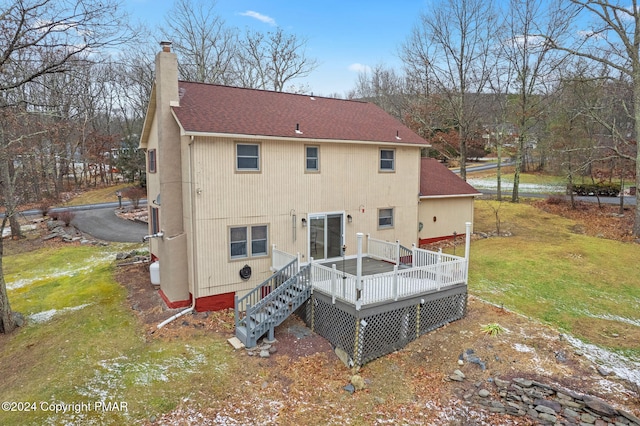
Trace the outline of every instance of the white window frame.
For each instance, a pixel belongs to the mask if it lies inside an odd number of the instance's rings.
[[[396,153],[395,149],[387,148],[381,148],[379,151],[379,171],[382,172],[389,172],[387,173],[395,172],[396,158]],[[392,158],[383,158],[383,152],[392,152]],[[383,167],[383,164],[390,164],[391,167]]]
[[[243,259],[265,257],[269,256],[269,228],[268,224],[255,224],[251,225],[228,226],[228,249],[229,259],[233,261]],[[232,232],[237,229],[244,229],[245,240],[232,240]],[[244,244],[244,254],[236,255],[232,255],[232,244]],[[261,228],[265,228],[265,237],[256,239],[254,238],[253,234],[258,232],[254,228]],[[264,241],[264,251],[254,251],[254,243],[259,242],[260,241]]]
[[[261,148],[260,144],[244,143],[236,143],[235,152],[235,167],[236,171],[241,172],[261,172]],[[246,146],[256,147],[257,151],[257,155],[239,155],[239,147]],[[256,163],[256,167],[240,167],[239,160],[241,159],[255,159]]]
[[[319,157],[320,155],[320,147],[316,145],[305,145],[305,172],[316,173],[320,171]],[[309,155],[309,148],[316,149],[316,154],[314,158]],[[309,160],[315,160],[316,164],[316,168],[309,168]]]
[[[394,228],[395,216],[395,209],[391,207],[387,207],[389,208],[379,208],[378,211],[378,229],[389,229]],[[389,223],[381,224],[382,219],[387,219],[391,222]],[[382,216],[383,212],[387,212],[385,211],[389,211],[391,215],[388,215]]]

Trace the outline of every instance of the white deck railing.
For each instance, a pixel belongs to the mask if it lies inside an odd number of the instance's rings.
[[[362,306],[378,303],[397,300],[433,291],[438,291],[449,286],[466,282],[466,259],[458,258],[450,261],[406,269],[399,269],[395,265],[393,271],[372,275],[364,275],[361,279],[361,291],[358,299],[358,292],[357,277],[334,268],[329,268],[316,262],[312,264],[311,276],[313,288],[332,297],[333,303],[337,299],[348,303],[355,304],[358,309]]]
[[[357,309],[370,304],[387,302],[420,295],[427,292],[438,291],[446,287],[458,284],[466,284],[468,277],[468,260],[470,223],[467,223],[466,257],[463,257],[420,249],[413,246],[411,250],[411,268],[400,268],[400,242],[392,243],[367,237],[367,253],[362,255],[393,263],[394,271],[372,275],[362,275],[358,283],[358,277],[336,269],[335,265],[330,268],[310,259],[312,265],[310,278],[314,289],[331,296],[333,303],[338,300],[354,304]],[[276,270],[299,257],[277,250],[274,244],[272,248],[272,265]],[[403,262],[410,263],[403,259],[408,254],[402,254]]]
[[[298,256],[290,254],[280,250],[276,249],[275,243],[272,247],[272,271],[277,271],[281,269],[287,265],[292,261],[298,258]]]
[[[311,270],[311,277],[313,288],[331,296],[334,304],[336,299],[341,300],[345,302],[354,304],[357,298],[357,277],[336,269],[334,264],[332,268],[313,262]]]
[[[399,242],[392,243],[385,241],[372,238],[367,234],[367,248],[368,256],[381,260],[387,261],[395,264],[399,264],[399,256],[400,246]]]

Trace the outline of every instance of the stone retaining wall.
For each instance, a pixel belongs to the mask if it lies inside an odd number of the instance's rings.
[[[532,418],[543,424],[563,425],[596,426],[640,426],[640,419],[632,414],[613,407],[599,398],[544,384],[536,381],[519,378],[507,381],[496,378],[493,382],[497,389],[497,396],[486,389],[481,389],[471,399],[476,403],[485,407],[492,412]]]

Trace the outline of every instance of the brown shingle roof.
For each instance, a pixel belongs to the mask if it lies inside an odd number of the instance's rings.
[[[472,195],[479,195],[480,193],[468,183],[451,171],[437,160],[432,158],[422,158],[421,163],[420,190],[421,197],[453,196]]]
[[[252,135],[309,139],[368,141],[391,143],[428,144],[422,138],[374,104],[363,102],[233,87],[190,82],[179,82],[180,98],[180,106],[172,108],[185,132]],[[302,133],[295,132],[297,124]]]

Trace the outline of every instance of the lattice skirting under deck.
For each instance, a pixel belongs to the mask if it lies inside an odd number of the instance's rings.
[[[423,294],[406,300],[369,306],[358,311],[353,306],[337,301],[333,304],[330,297],[315,291],[307,302],[299,308],[296,312],[311,329],[328,340],[332,345],[345,351],[350,357],[350,363],[354,366],[361,366],[375,359],[400,349],[421,335],[461,318],[465,315],[467,303],[467,285],[461,284],[436,292]]]

